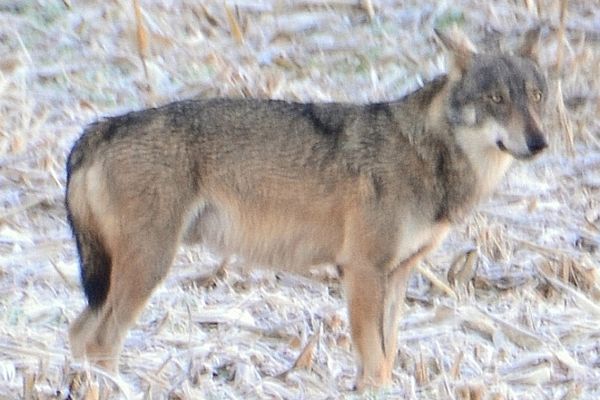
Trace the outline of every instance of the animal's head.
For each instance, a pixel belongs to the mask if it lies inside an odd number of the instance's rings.
[[[547,147],[547,138],[541,127],[540,121],[547,95],[547,83],[537,63],[537,52],[540,30],[536,29],[527,33],[523,44],[517,55],[506,55],[478,54],[472,44],[464,36],[459,40],[437,32],[445,45],[452,51],[454,60],[453,66],[449,72],[450,92],[448,115],[451,124],[468,132],[470,145],[483,149],[505,152],[519,159],[529,159]]]

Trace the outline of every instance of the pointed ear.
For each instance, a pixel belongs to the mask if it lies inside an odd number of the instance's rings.
[[[452,54],[452,62],[448,74],[451,80],[456,80],[461,78],[465,72],[470,66],[474,55],[477,51],[473,43],[468,39],[464,33],[457,28],[442,32],[436,28],[434,31],[442,43]]]
[[[539,45],[541,29],[542,27],[538,26],[526,32],[523,43],[519,51],[519,55],[525,58],[528,58],[538,64]]]

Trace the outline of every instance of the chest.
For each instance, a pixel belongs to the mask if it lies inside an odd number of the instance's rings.
[[[450,222],[446,221],[442,221],[429,224],[413,222],[414,223],[403,223],[400,229],[399,241],[397,245],[397,264],[401,264],[416,255],[422,256],[436,249],[449,233],[451,226]]]

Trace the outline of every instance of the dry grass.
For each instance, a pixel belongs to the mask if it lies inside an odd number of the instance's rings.
[[[305,0],[221,1],[142,0],[139,16],[146,35],[140,39],[132,1],[56,1],[17,0],[0,3],[0,385],[0,398],[170,398],[174,399],[319,398],[355,397],[351,392],[354,364],[343,300],[336,279],[320,275],[316,279],[227,267],[214,276],[205,274],[221,262],[201,249],[182,249],[171,274],[126,340],[120,379],[69,360],[66,328],[85,303],[78,285],[77,262],[63,207],[65,154],[85,124],[101,116],[193,95],[269,97],[308,101],[347,100],[362,102],[395,98],[444,70],[444,54],[433,39],[433,27],[457,23],[479,44],[490,49],[514,44],[527,27],[539,23],[544,27],[542,60],[555,82],[546,126],[553,136],[553,149],[535,163],[515,166],[497,195],[455,231],[423,267],[438,279],[436,284],[416,272],[411,282],[392,389],[371,398],[442,399],[600,399],[600,280],[599,276],[600,188],[600,39],[598,6],[583,0],[569,2],[564,26],[560,19],[560,1],[543,0],[479,2],[467,0],[453,2],[413,1]],[[139,55],[145,58],[147,76]]]

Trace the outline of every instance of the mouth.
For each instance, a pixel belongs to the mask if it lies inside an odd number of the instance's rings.
[[[497,147],[502,151],[505,152],[510,153],[507,148],[506,148],[501,140],[498,140],[496,143]]]
[[[499,150],[506,153],[519,160],[531,160],[536,155],[531,153],[524,154],[520,153],[516,153],[510,150],[505,146],[501,140],[497,140],[496,144]]]

